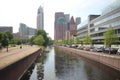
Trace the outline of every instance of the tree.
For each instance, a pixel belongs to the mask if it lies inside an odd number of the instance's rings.
[[[42,35],[38,35],[40,36],[35,37],[35,39],[33,40],[35,44],[38,44],[36,45],[42,46],[43,45],[45,41]]]
[[[0,44],[2,40],[2,33],[0,33]]]
[[[11,45],[12,38],[13,40],[13,36],[12,32],[8,31],[6,31],[5,34],[7,35],[8,41]]]
[[[83,40],[83,43],[86,44],[91,44],[92,43],[92,39],[91,39],[90,35],[87,34],[89,33],[87,33]]]
[[[1,44],[2,38],[2,33],[0,33],[0,50],[2,50],[2,42]]]
[[[8,38],[8,39],[10,43],[13,38],[13,36],[12,32],[8,31],[5,32]]]
[[[47,33],[43,30],[39,30],[36,32],[36,36],[41,35],[42,35],[45,41],[43,44],[43,46],[47,46],[49,43],[49,38],[47,37]]]
[[[49,42],[48,45],[52,45],[53,43],[53,39],[52,41],[51,37],[47,37],[49,38]]]
[[[80,38],[78,37],[75,38],[75,43],[78,44],[80,43]]]
[[[7,47],[7,53],[8,51],[9,40],[7,35],[4,31],[2,34],[2,38],[1,42],[3,47]]]
[[[34,43],[35,36],[33,36],[32,38],[31,36],[30,43],[32,46]]]
[[[108,47],[112,47],[110,46],[118,41],[118,39],[117,35],[115,35],[115,30],[110,26],[106,32],[104,34],[104,44]]]
[[[73,42],[72,38],[71,37],[68,41],[68,43],[70,46]]]

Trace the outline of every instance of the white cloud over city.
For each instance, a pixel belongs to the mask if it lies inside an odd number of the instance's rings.
[[[13,26],[13,28],[14,32],[18,32],[19,24],[20,23],[24,23],[30,27],[36,28],[36,24],[37,10],[40,5],[44,6],[44,25],[45,29],[53,39],[54,36],[54,16],[55,12],[63,12],[72,16],[76,17],[78,16],[82,18],[82,21],[86,19],[89,14],[100,14],[101,10],[102,9],[109,4],[115,0],[0,0],[0,26]]]

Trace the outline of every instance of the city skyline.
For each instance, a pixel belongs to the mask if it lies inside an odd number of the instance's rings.
[[[44,20],[44,28],[49,35],[53,40],[54,36],[54,16],[55,12],[64,12],[66,14],[72,14],[69,16],[74,16],[76,18],[77,16],[81,17],[81,20],[84,21],[90,13],[91,14],[100,14],[102,9],[114,1],[115,0],[89,0],[91,1],[83,0],[77,0],[73,1],[65,0],[67,1],[62,0],[58,1],[52,0],[34,0],[36,1],[30,0],[20,0],[18,1],[14,0],[8,1],[10,0],[2,0],[4,1],[0,1],[0,9],[1,13],[0,18],[0,26],[13,26],[13,32],[18,32],[19,24],[20,23],[24,23],[31,27],[36,28],[37,28],[36,22],[37,14],[36,15],[38,7],[41,5],[44,7],[44,11],[45,15]],[[66,3],[68,2],[69,4]],[[100,4],[95,4],[98,3]]]

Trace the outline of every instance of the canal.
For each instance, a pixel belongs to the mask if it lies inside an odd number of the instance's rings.
[[[44,53],[41,57],[37,59],[35,63],[32,64],[34,65],[32,65],[21,79],[22,80],[120,80],[120,72],[110,68],[106,66],[96,62],[86,59],[74,54],[66,53],[65,53],[61,51],[57,48],[53,48],[53,47],[49,49],[49,52]]]

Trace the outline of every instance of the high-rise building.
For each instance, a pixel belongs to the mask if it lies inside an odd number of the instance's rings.
[[[65,30],[67,30],[63,28],[67,28],[66,20],[65,17],[64,13],[60,12],[59,12],[55,14],[55,40],[61,40],[65,38]]]
[[[64,16],[66,15],[62,12],[56,12],[55,15],[55,20],[54,33],[54,39],[57,40],[61,40],[65,39],[66,33],[67,29],[68,31],[68,26],[67,22],[66,17],[68,18],[68,16]]]
[[[70,20],[69,25],[70,29],[69,27],[70,32],[72,30],[77,30],[77,26],[75,21],[73,17],[73,15]]]
[[[54,26],[55,24],[54,29],[54,39],[57,40],[66,40],[64,39],[69,40],[67,39],[72,38],[72,36],[76,35],[77,31],[77,25],[75,21],[73,15],[70,20],[70,15],[69,14],[65,14],[62,12],[56,12],[55,15],[55,19]]]
[[[28,33],[26,24],[22,23],[20,23],[19,31],[20,35],[20,38],[28,38],[27,36],[27,32]]]
[[[39,29],[43,30],[44,28],[44,14],[43,7],[40,6],[38,9],[37,16],[37,29]]]
[[[76,19],[76,23],[78,26],[81,22],[81,19],[82,18],[78,17]]]
[[[67,40],[74,37],[76,35],[77,31],[77,25],[75,21],[73,16],[72,16],[69,22],[69,26],[67,27],[69,27],[67,32],[66,33],[66,38]]]
[[[20,23],[19,32],[20,38],[29,38],[35,35],[36,29],[28,27],[26,24],[22,23]]]
[[[13,33],[13,27],[11,26],[0,26],[0,32],[2,32],[9,31]]]

